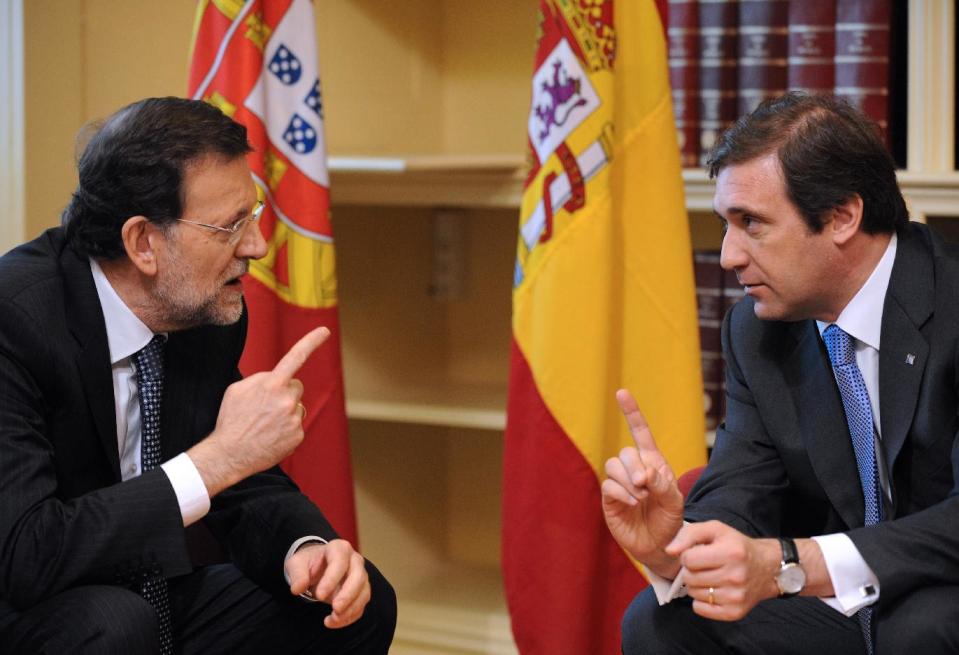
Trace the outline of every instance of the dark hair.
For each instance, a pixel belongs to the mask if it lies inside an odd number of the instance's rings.
[[[217,155],[232,160],[251,150],[246,138],[246,128],[225,115],[217,108],[205,102],[172,97],[145,99],[126,106],[107,118],[83,150],[78,162],[79,183],[62,217],[68,241],[75,250],[88,256],[113,260],[125,254],[120,234],[123,223],[132,216],[142,215],[159,224],[170,223],[181,215],[184,196],[183,182],[187,167],[206,156]]]
[[[714,179],[724,167],[740,164],[774,152],[778,155],[789,197],[799,210],[810,229],[816,233],[822,231],[825,212],[844,203],[857,194],[863,201],[862,231],[871,234],[892,232],[905,226],[908,221],[907,209],[896,179],[894,161],[881,139],[878,126],[845,101],[829,96],[791,92],[780,97],[763,102],[755,111],[741,118],[719,138],[707,160],[709,175]]]

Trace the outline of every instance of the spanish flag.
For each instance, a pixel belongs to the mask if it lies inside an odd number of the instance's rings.
[[[523,196],[514,276],[511,365],[504,465],[503,534],[503,572],[514,637],[522,654],[572,655],[620,653],[620,621],[626,606],[647,583],[640,571],[609,534],[603,516],[600,490],[605,460],[633,443],[613,395],[620,386],[632,389],[676,475],[705,462],[704,421],[692,257],[670,94],[662,18],[653,0],[598,0],[589,3],[542,0],[528,127],[531,168]]]
[[[240,368],[245,375],[271,368],[303,334],[322,324],[331,330],[331,338],[301,367],[298,377],[304,384],[303,402],[308,411],[304,421],[305,441],[282,465],[306,495],[318,505],[339,535],[357,545],[354,498],[342,375],[333,238],[329,210],[329,184],[324,136],[323,101],[318,70],[313,6],[310,0],[200,0],[195,18],[189,80],[189,96],[209,102],[248,128],[248,139],[255,150],[247,156],[259,193],[267,205],[259,224],[270,250],[263,259],[251,262],[250,279],[244,279],[244,292],[249,312],[249,330]]]

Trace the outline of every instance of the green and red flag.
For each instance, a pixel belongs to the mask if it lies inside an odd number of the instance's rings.
[[[620,386],[632,389],[676,474],[705,463],[705,445],[699,346],[691,248],[670,95],[663,23],[654,0],[542,0],[528,127],[531,167],[522,201],[514,278],[511,366],[504,464],[503,533],[503,572],[514,637],[522,654],[620,653],[620,620],[630,600],[647,584],[639,568],[615,542],[604,524],[600,490],[605,460],[632,442],[613,395]]]
[[[253,150],[247,158],[266,208],[259,224],[270,249],[265,258],[252,262],[244,287],[250,318],[247,345],[239,366],[245,374],[272,368],[283,354],[307,331],[322,324],[331,329],[331,338],[299,370],[304,387],[303,401],[308,410],[304,423],[305,441],[282,465],[306,494],[319,506],[341,536],[357,544],[354,497],[343,386],[334,248],[329,209],[329,183],[324,135],[323,106],[316,48],[314,10],[310,0],[200,0],[195,18],[188,95],[209,102],[246,127]]]

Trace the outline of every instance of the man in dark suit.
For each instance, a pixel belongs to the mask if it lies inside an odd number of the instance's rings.
[[[160,97],[134,103],[110,117],[88,143],[79,162],[79,184],[64,215],[64,224],[0,257],[0,653],[294,652],[387,653],[395,623],[395,596],[388,582],[332,529],[322,514],[277,467],[303,439],[301,391],[295,372],[329,334],[324,327],[307,334],[272,370],[241,379],[237,367],[247,331],[240,280],[251,258],[263,257],[267,247],[255,223],[262,209],[244,157],[249,150],[245,129],[206,103]]]
[[[607,462],[603,493],[607,524],[619,543],[646,567],[653,586],[635,598],[622,622],[625,653],[959,653],[959,502],[955,480],[959,462],[956,432],[959,422],[959,253],[921,225],[909,223],[892,162],[873,124],[846,104],[832,99],[790,94],[763,105],[724,134],[711,155],[710,172],[717,180],[714,208],[725,229],[721,264],[736,273],[747,294],[728,314],[723,325],[723,349],[727,367],[727,411],[709,463],[685,503],[636,403],[625,390],[617,395],[637,444]]]

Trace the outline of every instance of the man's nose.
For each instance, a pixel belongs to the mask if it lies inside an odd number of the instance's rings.
[[[740,242],[739,236],[734,228],[728,228],[723,238],[721,251],[720,262],[721,267],[726,270],[732,270],[744,268],[748,263],[748,257],[745,250]]]
[[[236,255],[238,258],[259,259],[265,256],[268,251],[268,245],[262,234],[259,222],[247,224],[244,228],[244,233],[237,245]]]

